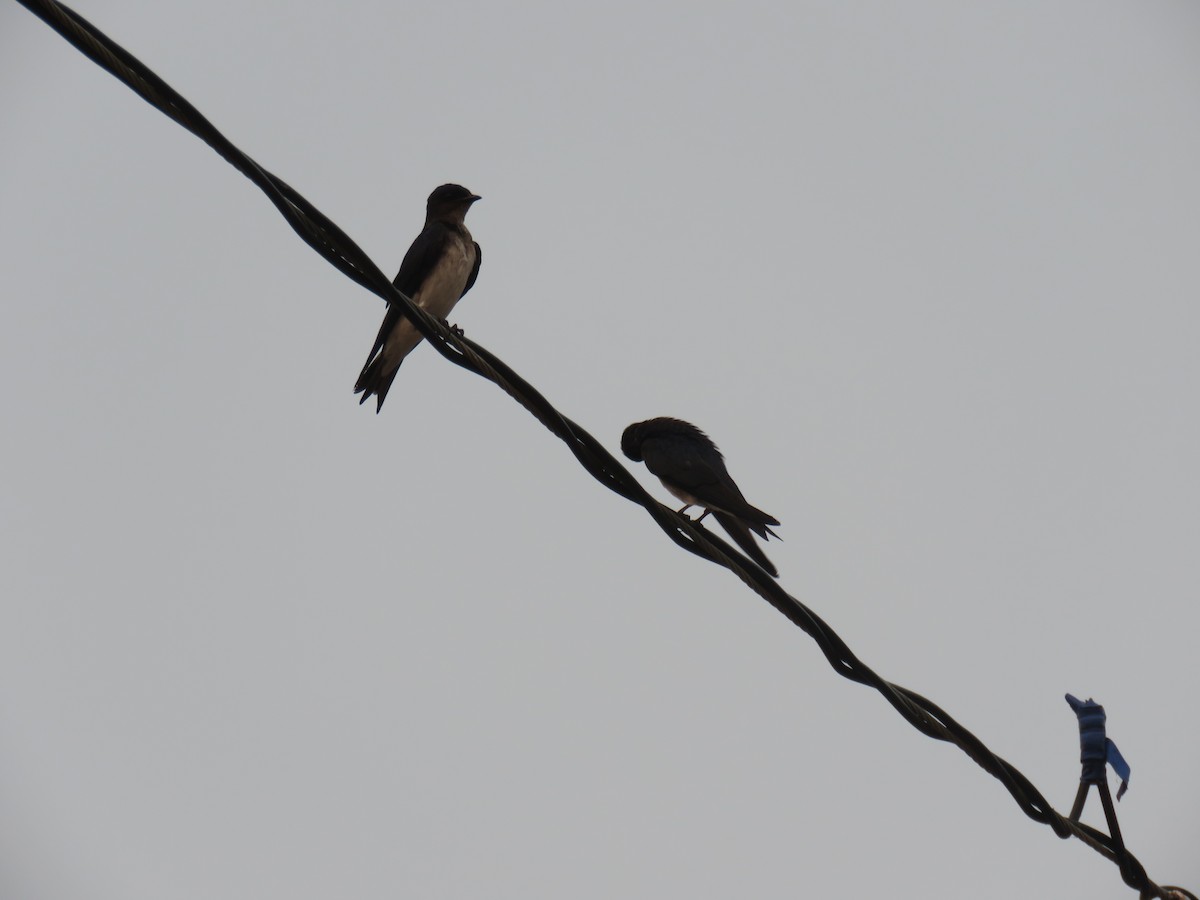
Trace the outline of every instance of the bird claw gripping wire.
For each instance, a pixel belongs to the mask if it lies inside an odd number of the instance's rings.
[[[1069,818],[1073,821],[1079,820],[1090,786],[1095,785],[1099,791],[1111,837],[1120,851],[1125,851],[1107,781],[1105,764],[1111,765],[1122,781],[1117,793],[1117,801],[1121,799],[1128,787],[1131,770],[1112,740],[1106,737],[1106,716],[1103,706],[1091,699],[1082,701],[1068,693],[1064,698],[1076,713],[1079,722],[1082,770],[1078,792]]]

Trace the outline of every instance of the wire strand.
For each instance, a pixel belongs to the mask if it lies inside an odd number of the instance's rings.
[[[723,566],[813,639],[837,674],[875,689],[916,729],[930,738],[955,744],[989,774],[998,779],[1027,817],[1051,827],[1059,838],[1075,837],[1118,865],[1123,881],[1145,898],[1198,900],[1195,895],[1179,887],[1155,885],[1136,858],[1103,832],[1060,815],[1026,777],[929,699],[885,680],[858,659],[840,637],[808,607],[784,591],[778,583],[717,535],[655,500],[630,473],[598,440],[555,408],[541,393],[490,351],[439,322],[398,291],[350,237],[295,190],[239,150],[197,110],[150,69],[68,7],[50,0],[17,0],[78,49],[160,111],[202,140],[262,190],[302,240],[347,276],[388,303],[399,306],[430,344],[449,361],[496,384],[563,442],[587,472],[608,489],[645,508],[658,526],[682,549]]]

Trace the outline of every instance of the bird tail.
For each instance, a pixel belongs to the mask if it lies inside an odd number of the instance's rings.
[[[746,504],[745,510],[740,510],[742,521],[755,533],[765,541],[770,536],[782,540],[777,534],[770,529],[770,525],[779,526],[780,522],[772,516],[757,508]]]
[[[360,405],[373,395],[377,398],[377,414],[381,411],[382,405],[398,371],[398,366],[389,372],[384,365],[382,353],[378,353],[369,358],[357,380],[354,389],[354,393],[361,394]]]
[[[713,510],[713,514],[719,523],[746,555],[773,577],[779,578],[778,571],[758,545],[751,533],[752,524],[730,514]],[[770,529],[760,525],[765,532],[777,537]],[[774,524],[780,524],[768,516]]]

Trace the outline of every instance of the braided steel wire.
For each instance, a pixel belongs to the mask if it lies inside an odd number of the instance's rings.
[[[553,406],[540,392],[484,347],[445,326],[403,295],[350,237],[295,190],[238,149],[193,106],[142,63],[68,7],[50,0],[17,0],[78,49],[160,111],[205,142],[265,193],[297,234],[342,273],[391,304],[399,304],[434,349],[450,361],[496,384],[565,444],[582,466],[605,487],[644,507],[659,527],[681,548],[725,567],[815,641],[837,674],[875,689],[915,728],[930,738],[955,744],[987,772],[999,780],[1028,818],[1049,826],[1059,838],[1075,837],[1118,865],[1122,879],[1143,898],[1198,899],[1183,888],[1155,885],[1136,858],[1107,834],[1059,814],[1025,776],[933,702],[911,690],[886,681],[855,656],[843,640],[809,608],[782,589],[778,583],[717,535],[655,500],[630,473],[599,441]]]

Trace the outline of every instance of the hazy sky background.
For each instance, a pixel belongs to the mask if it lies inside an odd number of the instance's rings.
[[[137,98],[16,3],[0,4],[0,405],[5,480],[0,525],[0,894],[7,900],[442,898],[1134,897],[1110,862],[1025,817],[1000,785],[959,751],[919,735],[876,693],[837,677],[812,641],[724,571],[676,549],[642,511],[596,485],[554,438],[498,389],[419,347],[377,417],[351,393],[384,307],[309,251],[259,192],[203,144]],[[875,671],[938,702],[1068,811],[1079,777],[1077,725],[1063,692],[1098,698],[1134,776],[1119,811],[1126,841],[1154,879],[1200,891],[1200,716],[1196,714],[1200,512],[1200,7],[1191,2],[637,3],[79,2],[75,8],[158,72],[242,148],[336,220],[390,276],[421,225],[428,191],[454,180],[483,195],[467,221],[485,251],[479,282],[451,317],[614,450],[625,424],[659,414],[688,418],[713,435],[749,500],[784,522],[771,553],[786,588],[825,618]],[[1103,823],[1094,793],[1084,819]]]

